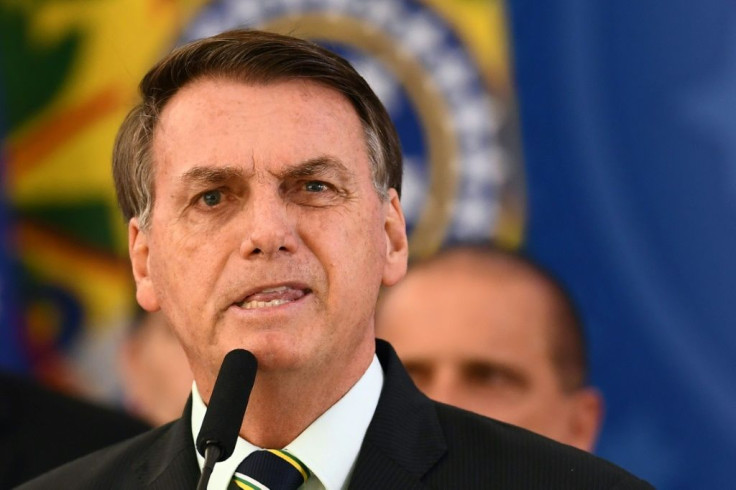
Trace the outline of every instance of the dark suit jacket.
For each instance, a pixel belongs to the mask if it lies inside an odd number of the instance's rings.
[[[124,413],[60,394],[39,385],[34,381],[10,374],[0,373],[0,489],[8,489],[72,460],[149,430],[150,426]]]
[[[478,489],[643,489],[652,487],[619,468],[590,454],[552,441],[519,428],[429,400],[416,389],[389,344],[378,340],[377,351],[385,376],[383,391],[357,460],[350,484],[350,489],[420,489],[425,488]],[[67,465],[20,488],[25,490],[54,488],[77,489],[194,489],[199,475],[190,425],[190,405],[180,420]]]

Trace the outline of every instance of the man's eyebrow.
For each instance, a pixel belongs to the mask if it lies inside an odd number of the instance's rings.
[[[337,177],[346,176],[350,173],[347,167],[339,160],[333,157],[326,155],[307,160],[287,169],[284,173],[283,178],[300,178],[333,175]]]
[[[233,166],[218,167],[204,166],[194,166],[182,175],[180,180],[186,184],[200,184],[215,185],[224,183],[230,181],[243,178],[243,172],[241,168]]]

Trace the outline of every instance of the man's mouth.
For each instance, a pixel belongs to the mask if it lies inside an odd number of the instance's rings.
[[[274,307],[296,301],[309,294],[311,290],[307,288],[296,288],[288,286],[278,286],[280,287],[267,288],[248,295],[242,300],[234,304],[242,309],[253,309]]]

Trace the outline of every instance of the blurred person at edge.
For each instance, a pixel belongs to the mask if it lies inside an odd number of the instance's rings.
[[[148,313],[140,309],[121,345],[118,357],[118,369],[123,392],[123,405],[127,411],[156,427],[180,417],[192,387],[193,377],[183,348],[161,312]]]
[[[488,244],[459,244],[443,250],[434,256],[411,266],[406,278],[382,295],[377,314],[377,336],[391,343],[419,388],[432,399],[457,406],[528,429],[556,440],[592,452],[600,426],[603,408],[600,393],[587,384],[587,360],[583,328],[571,300],[561,285],[548,273],[523,256]]]

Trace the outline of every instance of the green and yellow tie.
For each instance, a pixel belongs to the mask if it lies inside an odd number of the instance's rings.
[[[237,468],[227,490],[238,490],[242,489],[251,490],[295,490],[305,482],[310,476],[308,468],[292,454],[282,450],[257,450],[243,460]]]

